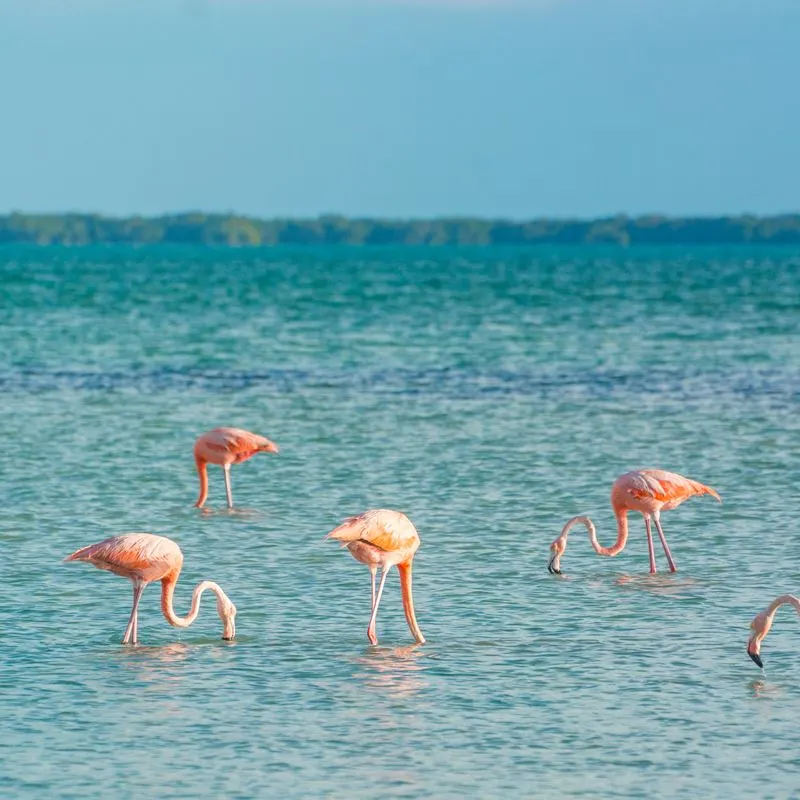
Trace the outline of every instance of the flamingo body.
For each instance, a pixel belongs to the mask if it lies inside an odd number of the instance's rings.
[[[416,621],[412,592],[412,562],[421,542],[415,527],[407,516],[399,512],[386,509],[375,509],[347,519],[325,537],[340,541],[346,546],[355,559],[368,566],[372,579],[372,611],[367,633],[369,641],[374,645],[378,642],[376,634],[376,616],[388,571],[393,566],[397,566],[400,576],[404,612],[410,629],[418,643],[424,643],[425,639]],[[379,567],[382,572],[380,584],[377,593],[375,588],[376,574]]]
[[[700,483],[677,474],[657,469],[634,470],[621,476],[615,481],[612,487],[611,499],[614,509],[638,511],[643,514],[654,514],[664,510],[672,510],[693,496],[709,494],[721,501],[719,494],[713,489]]]
[[[230,479],[230,467],[234,464],[242,463],[260,452],[279,453],[279,447],[267,438],[239,428],[222,427],[214,429],[198,437],[194,446],[194,455],[200,482],[200,494],[194,506],[202,507],[206,501],[208,493],[207,465],[211,463],[221,466],[224,472],[228,509],[233,507]]]
[[[574,517],[567,522],[558,538],[551,545],[551,558],[547,568],[551,573],[560,574],[560,558],[566,548],[568,533],[573,524],[580,522],[587,527],[591,544],[597,553],[604,556],[615,556],[624,549],[628,534],[627,514],[631,511],[641,513],[644,518],[648,544],[651,575],[657,572],[651,529],[651,518],[655,524],[671,572],[677,569],[664,535],[660,520],[661,511],[672,510],[693,496],[709,494],[721,502],[719,494],[713,489],[703,484],[675,473],[657,469],[645,469],[629,472],[617,478],[612,487],[611,502],[617,522],[618,531],[616,543],[609,547],[602,547],[597,540],[595,527],[590,518],[583,516]]]
[[[183,555],[177,544],[168,538],[147,533],[130,533],[112,537],[100,542],[80,549],[67,557],[64,562],[83,561],[131,580],[142,580],[149,583],[162,579],[175,571],[180,572],[183,561]]]
[[[123,638],[123,644],[137,643],[138,605],[142,593],[147,584],[160,580],[162,584],[162,611],[169,624],[178,627],[188,627],[196,618],[199,612],[200,597],[205,590],[212,590],[217,596],[217,609],[224,626],[223,639],[231,639],[235,634],[235,622],[236,608],[218,585],[210,581],[204,581],[197,585],[193,593],[191,610],[187,616],[182,618],[175,615],[172,603],[173,594],[183,563],[183,555],[177,544],[168,538],[147,533],[129,533],[112,537],[100,542],[80,549],[65,558],[65,562],[82,561],[126,578],[133,583],[134,601],[130,619]]]

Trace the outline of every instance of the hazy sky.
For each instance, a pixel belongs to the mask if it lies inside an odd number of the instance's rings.
[[[653,212],[682,213],[773,212],[800,210],[800,0],[253,0],[0,0],[0,210],[142,213],[195,209],[270,215],[315,215],[321,212],[409,216],[456,214],[521,217]]]

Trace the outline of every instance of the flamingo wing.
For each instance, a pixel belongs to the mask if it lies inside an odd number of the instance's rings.
[[[90,563],[100,569],[108,570],[127,577],[139,577],[148,580],[156,580],[169,572],[182,565],[183,556],[177,544],[171,540],[164,537],[146,533],[131,533],[111,537],[98,543],[82,548],[65,558],[65,562],[80,561]]]
[[[364,541],[382,550],[389,552],[407,548],[420,538],[413,524],[403,513],[385,509],[375,509],[347,519],[327,535],[331,538],[344,542]]]
[[[719,494],[713,489],[703,484],[680,475],[662,470],[649,469],[630,474],[630,484],[628,490],[633,496],[643,498],[652,498],[662,503],[667,507],[675,507],[691,496],[710,494],[721,502]]]
[[[227,452],[237,457],[236,459],[247,458],[262,450],[278,449],[269,439],[242,429],[234,428],[218,428],[210,432],[205,445],[214,450]]]

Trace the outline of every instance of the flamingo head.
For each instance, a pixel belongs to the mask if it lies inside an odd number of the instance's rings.
[[[760,649],[761,643],[771,628],[773,618],[765,612],[760,612],[753,620],[750,626],[752,633],[748,642],[747,651],[749,656],[758,666],[763,668],[763,662],[760,655]]]
[[[237,610],[234,604],[226,597],[217,597],[217,611],[223,623],[223,634],[222,638],[225,640],[232,640],[235,636],[236,629],[235,622],[235,618]]]
[[[548,566],[548,571],[552,574],[561,575],[560,562],[560,558],[566,548],[567,540],[565,536],[560,536],[550,544],[551,557]]]

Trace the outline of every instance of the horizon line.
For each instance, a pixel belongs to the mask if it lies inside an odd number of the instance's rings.
[[[617,220],[635,220],[652,219],[678,221],[685,220],[753,219],[766,220],[800,216],[800,210],[760,213],[747,211],[731,212],[671,213],[654,211],[642,212],[618,212],[592,215],[553,215],[541,214],[525,216],[473,214],[464,213],[421,215],[374,215],[352,214],[329,211],[312,214],[285,214],[263,215],[233,211],[206,211],[198,209],[152,213],[131,213],[121,214],[92,211],[24,211],[16,209],[0,212],[0,219],[14,217],[47,218],[86,217],[110,220],[128,220],[132,219],[151,220],[192,217],[227,218],[264,222],[336,220],[386,222],[426,222],[439,221],[505,222],[520,223],[544,221],[553,222],[591,222]]]

